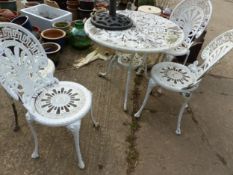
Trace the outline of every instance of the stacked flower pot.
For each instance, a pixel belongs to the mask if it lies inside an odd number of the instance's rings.
[[[57,4],[58,4],[61,9],[66,10],[67,10],[67,4],[66,6],[67,0],[55,0]]]
[[[18,10],[17,9],[16,2],[16,0],[0,0],[0,9],[8,9],[14,11]]]
[[[94,6],[94,0],[80,0],[79,3],[78,14],[78,18],[80,19],[89,18],[91,13],[93,12]]]
[[[78,10],[77,12],[78,6],[78,0],[67,0],[66,5],[67,3],[67,10],[71,12],[72,14],[73,20],[76,20],[77,18],[77,14]]]

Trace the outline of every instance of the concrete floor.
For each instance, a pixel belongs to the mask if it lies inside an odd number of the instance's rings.
[[[94,104],[94,113],[101,126],[99,130],[93,128],[88,114],[83,120],[81,131],[81,147],[86,166],[86,170],[80,170],[77,165],[72,135],[64,128],[50,128],[40,125],[35,125],[39,135],[40,151],[40,159],[33,161],[30,157],[33,147],[31,134],[24,118],[25,110],[21,105],[17,104],[21,127],[19,132],[13,132],[13,113],[11,109],[11,103],[2,89],[0,91],[0,175],[81,175],[122,175],[126,174],[141,175],[200,175],[233,175],[233,122],[232,113],[233,95],[232,91],[233,83],[233,73],[232,69],[233,63],[233,52],[227,55],[221,63],[216,66],[204,79],[200,87],[193,95],[190,105],[190,110],[184,114],[181,136],[175,136],[176,116],[182,102],[181,95],[166,91],[159,97],[155,91],[150,98],[140,120],[136,122],[131,119],[132,113],[142,103],[148,81],[144,78],[133,77],[131,83],[131,91],[127,114],[122,110],[126,72],[119,68],[113,70],[110,82],[98,77],[97,73],[105,68],[106,62],[98,61],[77,70],[72,68],[73,62],[90,51],[77,51],[68,47],[63,50],[60,63],[55,74],[60,80],[68,80],[78,82],[84,85],[93,92]],[[233,28],[233,0],[213,0],[213,15],[208,28],[205,45],[214,37],[225,31]],[[136,125],[140,125],[139,129],[131,129]],[[135,80],[140,81],[140,85],[134,83]],[[132,152],[140,156],[133,156]],[[138,92],[138,97],[133,93]],[[133,139],[129,142],[130,135]]]

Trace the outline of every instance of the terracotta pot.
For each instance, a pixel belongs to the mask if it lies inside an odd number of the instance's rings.
[[[42,43],[42,45],[46,53],[48,58],[49,58],[54,62],[55,66],[57,66],[59,62],[59,55],[61,54],[59,54],[61,50],[61,46],[58,44],[54,42],[44,42],[46,43]]]
[[[74,9],[67,7],[67,10],[72,13],[72,20],[76,20],[78,15],[78,10],[76,9]]]
[[[14,12],[8,9],[0,9],[0,16],[6,18],[10,20],[15,19],[13,18],[17,17],[17,13]]]
[[[40,3],[36,1],[32,1],[25,3],[24,7],[26,8],[34,6],[41,4]]]
[[[95,8],[98,9],[102,9],[103,8],[107,9],[109,6],[110,5],[106,2],[99,2],[95,4]]]
[[[66,31],[65,33],[64,31],[60,29],[51,28],[49,29],[43,30],[41,33],[41,37],[42,37],[44,41],[50,42],[54,42],[58,43],[62,48],[65,44]]]
[[[10,22],[11,20],[5,17],[1,16],[0,17],[0,22]]]
[[[78,5],[78,1],[74,1],[68,0],[66,3],[68,8],[73,9],[77,9]]]

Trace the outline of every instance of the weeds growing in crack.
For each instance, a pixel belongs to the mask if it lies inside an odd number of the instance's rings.
[[[135,169],[137,165],[139,157],[139,153],[137,149],[136,148],[136,139],[137,141],[136,133],[139,129],[140,127],[138,122],[137,119],[134,118],[133,115],[138,110],[139,106],[139,99],[140,93],[139,86],[142,80],[142,77],[136,76],[134,80],[135,86],[134,84],[133,95],[133,111],[131,123],[129,125],[130,129],[130,133],[127,137],[126,140],[128,143],[129,144],[127,154],[127,165],[128,163],[127,171],[127,175],[131,174]]]
[[[132,121],[132,123],[130,125],[130,134],[131,135],[127,136],[126,141],[129,143],[127,155],[127,161],[128,165],[127,170],[127,174],[131,174],[134,171],[138,161],[139,155],[139,154],[136,148],[136,140],[137,138],[135,132],[136,134],[136,132],[139,128],[139,126],[136,120],[134,119],[136,121]]]

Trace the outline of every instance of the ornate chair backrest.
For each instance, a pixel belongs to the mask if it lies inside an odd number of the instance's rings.
[[[199,3],[201,7],[202,5],[204,12],[204,21],[203,21],[201,26],[198,31],[195,37],[197,38],[201,36],[201,35],[205,30],[209,22],[212,15],[212,1],[210,0],[196,0],[196,3]]]
[[[196,73],[197,80],[200,80],[206,72],[210,70],[214,64],[215,65],[218,61],[219,62],[221,58],[229,52],[233,47],[233,29],[228,31],[227,31],[222,34],[218,36],[207,45],[202,52],[201,58],[202,56],[203,61],[204,62],[199,65],[198,66],[198,61],[196,61],[192,64],[189,66],[194,73]]]
[[[194,38],[198,35],[199,36],[202,34],[205,29],[205,28],[209,21],[210,17],[212,13],[212,6],[210,0],[183,0],[175,7],[170,17],[170,20],[174,22],[182,28],[185,34],[185,38],[184,43],[185,44],[189,46]]]
[[[31,33],[26,29],[16,24],[10,23],[0,23],[0,82],[6,90],[12,92],[15,94],[21,99],[24,104],[29,102],[30,99],[44,87],[51,83],[53,79],[51,74],[43,79],[39,70],[46,67],[48,63],[48,59],[44,50],[42,46],[32,33]]]

